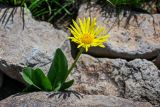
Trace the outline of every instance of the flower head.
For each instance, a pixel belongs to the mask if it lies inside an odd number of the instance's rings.
[[[104,27],[96,26],[96,18],[92,19],[94,20],[92,22],[89,16],[86,20],[86,18],[83,19],[83,21],[80,19],[78,19],[79,23],[80,24],[76,23],[73,19],[73,25],[75,26],[69,25],[72,27],[70,28],[69,29],[73,35],[73,37],[69,37],[69,39],[70,39],[74,42],[78,44],[78,48],[82,47],[85,48],[86,52],[87,52],[89,47],[95,46],[106,47],[102,44],[107,41],[109,37],[109,33],[108,35],[107,32],[106,32]]]

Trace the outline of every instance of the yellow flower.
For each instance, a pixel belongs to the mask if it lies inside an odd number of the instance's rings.
[[[89,47],[95,46],[99,46],[104,48],[105,46],[102,44],[107,41],[110,35],[106,33],[105,29],[104,27],[96,26],[96,18],[92,19],[94,20],[92,22],[89,16],[86,20],[86,18],[83,19],[83,21],[80,19],[78,19],[79,23],[80,24],[76,23],[73,19],[73,25],[75,26],[69,25],[72,27],[70,28],[69,29],[73,35],[73,37],[69,37],[69,39],[70,39],[74,42],[78,44],[78,48],[82,47],[85,48],[86,52],[87,52]]]

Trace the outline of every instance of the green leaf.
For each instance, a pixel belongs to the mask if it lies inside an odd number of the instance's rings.
[[[38,89],[40,89],[38,86],[33,83],[32,79],[32,75],[33,69],[29,67],[25,67],[22,72],[21,74],[23,79],[24,79],[24,81],[30,85],[32,85]]]
[[[62,85],[65,81],[65,78],[67,74],[68,69],[68,65],[67,60],[64,54],[61,50],[61,49],[58,48],[56,51],[54,58],[51,65],[50,69],[48,73],[48,77],[51,82],[53,89],[54,90],[58,85],[59,87],[60,82]]]
[[[22,72],[21,74],[23,79],[24,79],[24,81],[30,85],[32,85],[38,89],[40,90],[40,88],[36,85],[33,83],[32,76],[33,69],[29,67],[25,67]]]
[[[22,72],[22,74],[21,72],[22,77],[25,81],[26,82],[30,85],[33,85],[33,83],[31,79],[32,75],[31,77],[32,73],[31,75],[32,71],[33,70],[29,67],[25,67]]]
[[[42,90],[47,91],[51,91],[52,90],[52,86],[50,81],[49,80],[45,75],[41,69],[38,68],[32,71],[32,80],[34,84],[42,89]]]
[[[69,81],[68,81],[64,83],[63,84],[60,89],[60,90],[64,90],[67,89],[73,85],[74,81],[75,80],[71,80]]]
[[[54,90],[55,92],[59,91],[62,85],[60,81],[58,84],[57,82],[57,86],[55,86]]]

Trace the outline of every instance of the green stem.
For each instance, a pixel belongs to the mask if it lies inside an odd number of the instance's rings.
[[[66,76],[66,80],[68,76],[71,72],[75,66],[77,61],[78,61],[78,60],[84,49],[82,48],[80,48],[80,50],[77,55],[74,61],[68,71],[67,75]]]

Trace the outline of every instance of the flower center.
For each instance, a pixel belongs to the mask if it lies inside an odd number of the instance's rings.
[[[91,42],[95,39],[94,38],[91,34],[84,34],[81,38],[82,43],[87,44],[93,43]]]

